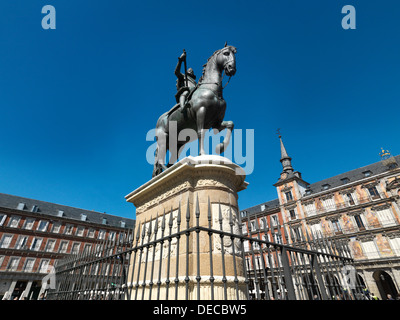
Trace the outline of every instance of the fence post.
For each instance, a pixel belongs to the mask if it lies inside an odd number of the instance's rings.
[[[313,254],[311,258],[312,269],[313,268],[314,268],[318,284],[321,294],[322,301],[323,300],[328,300],[328,298],[325,288],[326,290],[326,288],[323,281],[319,265],[317,258],[317,254]]]
[[[281,248],[281,260],[285,279],[285,283],[289,300],[296,300],[296,296],[291,274],[290,269],[288,257],[286,248],[283,245]]]

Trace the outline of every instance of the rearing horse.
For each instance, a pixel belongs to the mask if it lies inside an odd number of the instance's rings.
[[[229,143],[230,138],[234,125],[232,121],[222,121],[225,115],[226,103],[222,95],[222,74],[225,70],[225,74],[230,77],[235,75],[236,71],[235,47],[226,45],[222,49],[215,51],[204,66],[202,75],[188,102],[189,106],[182,112],[176,106],[169,111],[160,116],[156,125],[156,132],[157,148],[155,154],[153,177],[167,169],[165,162],[166,154],[169,149],[170,129],[170,123],[175,120],[177,134],[185,129],[191,129],[196,131],[199,141],[200,155],[205,155],[204,144],[204,137],[206,130],[212,128],[221,131],[227,128],[227,132],[223,142],[217,145],[216,149],[216,153],[222,153]],[[177,154],[171,154],[171,159],[177,160],[184,146],[189,140],[184,141],[176,141],[177,150]],[[177,140],[177,136],[172,138]]]

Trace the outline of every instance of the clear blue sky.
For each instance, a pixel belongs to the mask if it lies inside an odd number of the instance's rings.
[[[279,141],[275,129],[280,128],[294,168],[302,173],[305,180],[310,183],[378,161],[381,146],[396,155],[400,153],[399,125],[400,117],[400,2],[394,1],[325,0],[259,1],[151,1],[2,0],[0,4],[0,192],[133,218],[135,213],[134,206],[125,202],[124,196],[151,178],[152,168],[146,161],[146,150],[152,144],[145,139],[147,131],[154,127],[158,116],[174,105],[175,83],[174,68],[183,48],[188,52],[188,63],[199,77],[206,59],[226,42],[237,47],[237,72],[224,91],[227,107],[225,119],[234,121],[236,129],[255,129],[255,169],[247,178],[250,186],[238,196],[241,209],[277,198],[275,184],[281,171]],[[41,8],[48,3],[56,8],[56,30],[43,30]],[[342,30],[342,7],[349,4],[356,7],[356,30]]]

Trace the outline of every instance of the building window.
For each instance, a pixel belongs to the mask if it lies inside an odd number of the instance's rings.
[[[254,220],[250,222],[251,227],[251,231],[255,231],[256,229],[256,223]]]
[[[17,271],[18,266],[20,261],[20,258],[18,257],[11,257],[8,264],[7,269],[7,271]]]
[[[276,215],[272,215],[274,216],[271,216],[272,224],[272,226],[276,226],[279,224],[278,217]]]
[[[35,219],[33,218],[26,218],[24,224],[23,228],[29,230],[31,230],[33,227]]]
[[[302,241],[301,232],[300,227],[294,227],[293,229],[295,237],[295,240],[299,242]]]
[[[72,247],[71,254],[77,254],[79,253],[80,243],[74,243]]]
[[[24,210],[26,207],[25,203],[20,203],[17,205],[17,209],[20,210]]]
[[[91,244],[85,244],[84,249],[84,253],[88,254],[90,252],[91,248]]]
[[[368,177],[372,175],[372,172],[370,171],[366,171],[362,173],[365,175],[363,176]]]
[[[27,244],[28,240],[28,236],[20,236],[18,240],[17,239],[16,249],[23,250],[24,250],[28,249]]]
[[[106,231],[101,229],[100,231],[99,229],[98,238],[98,239],[103,240],[105,239]]]
[[[276,233],[274,235],[274,239],[275,243],[280,244],[282,244],[282,236],[280,234]]]
[[[287,191],[289,192],[285,192],[286,200],[288,201],[292,201],[293,199],[293,197],[291,191]]]
[[[9,248],[10,245],[13,237],[13,235],[6,234],[4,235],[3,236],[3,237],[1,241],[0,248]]]
[[[346,184],[349,183],[350,179],[349,181],[349,178],[346,177],[346,178],[341,179],[342,184]]]
[[[323,186],[322,184],[322,189],[325,190],[329,189],[330,185],[328,184],[324,184]]]
[[[43,259],[40,263],[39,267],[39,271],[37,272],[42,273],[48,273],[48,271],[50,260],[46,259]]]
[[[338,219],[334,219],[333,221],[332,219],[332,224],[334,232],[337,233],[342,233],[342,230],[339,222]]]
[[[351,193],[348,193],[346,194],[349,205],[355,205],[355,202]]]
[[[87,237],[92,238],[94,237],[95,231],[93,228],[90,228],[88,231]]]
[[[65,232],[63,232],[67,235],[71,235],[73,231],[73,225],[67,224],[65,227]]]
[[[37,228],[38,231],[45,232],[47,229],[49,223],[48,221],[40,220]]]
[[[16,216],[12,216],[9,222],[8,227],[17,228],[19,224],[20,218],[21,217]]]
[[[82,226],[78,226],[77,228],[76,235],[79,236],[83,236],[84,232],[84,227]]]
[[[260,229],[262,230],[266,229],[266,220],[264,217],[260,219]]]
[[[62,253],[67,253],[68,243],[68,241],[62,241],[60,244],[59,248],[59,252]]]
[[[113,241],[114,241],[116,236],[116,232],[114,231],[110,231],[109,234],[109,239]]]
[[[23,269],[24,272],[32,272],[34,266],[35,260],[35,258],[27,258],[25,261],[25,263]]]
[[[47,242],[46,248],[45,251],[48,252],[53,252],[55,247],[56,242],[57,241],[53,239],[49,239]]]
[[[61,228],[61,223],[59,222],[54,222],[52,228],[52,232],[55,233],[59,233]]]
[[[2,223],[4,223],[7,216],[8,215],[2,214],[0,214],[0,226],[4,224]]]
[[[41,246],[42,242],[43,239],[39,238],[34,238],[31,244],[30,250],[35,251],[39,251]]]
[[[380,198],[379,194],[377,190],[376,186],[372,186],[374,187],[369,187],[368,190],[370,195],[373,200],[378,199]]]
[[[354,216],[354,218],[358,227],[360,230],[364,230],[365,228],[365,227],[363,223],[361,216],[358,214]]]
[[[295,209],[290,209],[289,211],[290,215],[290,219],[292,220],[297,219],[297,218],[296,214]]]

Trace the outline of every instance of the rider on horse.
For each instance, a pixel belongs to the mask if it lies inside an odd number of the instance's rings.
[[[175,69],[175,74],[178,78],[176,82],[177,92],[175,96],[177,104],[179,102],[179,108],[182,113],[184,110],[187,105],[188,99],[188,95],[195,89],[196,85],[196,76],[195,76],[192,68],[186,69],[186,54],[185,49],[182,55],[178,59],[178,63]],[[183,60],[185,67],[185,74],[182,74],[180,71]]]

